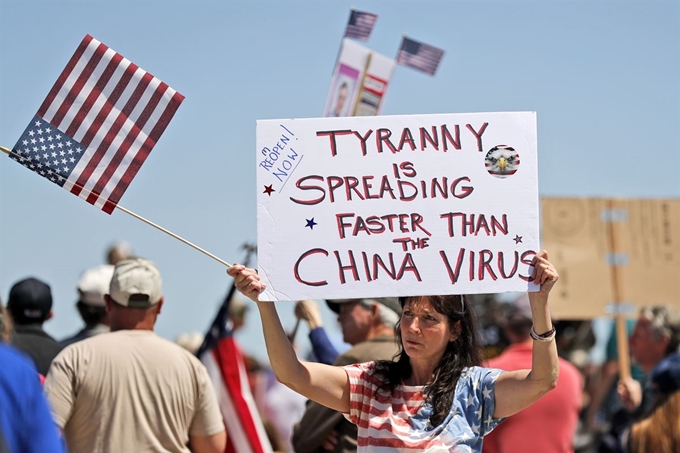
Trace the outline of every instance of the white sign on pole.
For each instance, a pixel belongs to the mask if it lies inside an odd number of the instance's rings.
[[[324,117],[368,116],[379,114],[394,68],[396,64],[394,60],[346,38],[342,43],[324,110]]]
[[[534,112],[517,112],[302,119],[262,120],[257,122],[257,180],[258,272],[268,288],[260,296],[260,300],[290,300],[484,293],[537,290],[529,280],[531,259],[539,249],[539,234],[536,118]]]

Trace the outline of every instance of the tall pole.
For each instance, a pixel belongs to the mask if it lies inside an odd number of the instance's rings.
[[[625,219],[620,218],[615,211],[614,199],[607,200],[608,215],[607,215],[609,247],[608,254],[608,263],[611,269],[611,275],[612,291],[614,302],[615,321],[618,352],[618,357],[619,373],[620,379],[626,379],[631,377],[629,350],[627,329],[623,303],[621,292],[619,267],[624,264],[622,259],[622,255],[618,248],[618,224]]]

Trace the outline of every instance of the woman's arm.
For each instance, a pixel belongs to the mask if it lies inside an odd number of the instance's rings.
[[[349,395],[349,378],[342,368],[323,364],[307,362],[300,362],[280,322],[274,303],[258,301],[258,296],[265,288],[256,271],[239,264],[235,264],[228,268],[227,273],[234,278],[236,287],[239,291],[257,304],[262,322],[267,351],[272,368],[279,381],[293,390],[318,403],[347,414],[350,406]]]
[[[522,370],[502,373],[497,380],[495,392],[495,405],[494,418],[507,417],[516,413],[527,407],[556,386],[559,373],[558,357],[555,339],[549,342],[533,341],[532,364],[532,370]],[[533,260],[534,274],[534,282],[540,284],[540,291],[528,293],[531,307],[534,332],[540,335],[549,331],[553,328],[550,318],[548,303],[548,294],[559,277],[558,273],[548,260],[547,252],[543,250],[536,255]]]

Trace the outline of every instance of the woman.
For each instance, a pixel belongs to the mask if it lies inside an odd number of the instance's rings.
[[[473,312],[462,296],[426,296],[402,298],[403,314],[397,329],[401,350],[394,363],[380,361],[342,367],[299,361],[279,320],[274,304],[256,300],[265,287],[255,270],[236,264],[227,269],[240,291],[258,304],[271,366],[281,382],[310,399],[343,413],[358,426],[358,451],[376,451],[481,452],[482,437],[505,418],[529,406],[556,385],[558,374],[558,359],[548,305],[548,294],[559,277],[544,250],[533,258],[533,281],[540,285],[540,291],[529,294],[534,327],[531,334],[534,339],[532,369],[509,372],[479,367],[481,361]]]
[[[676,390],[673,394],[667,396],[659,406],[655,408],[651,414],[642,420],[633,424],[630,430],[629,449],[630,453],[677,453],[680,449],[680,390]]]

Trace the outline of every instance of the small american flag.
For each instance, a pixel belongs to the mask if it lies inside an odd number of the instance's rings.
[[[374,26],[378,16],[371,13],[352,10],[350,16],[348,24],[345,33],[345,37],[355,38],[363,41],[367,41]]]
[[[253,397],[246,372],[243,355],[233,336],[229,314],[229,306],[235,293],[235,286],[233,283],[202,345],[196,354],[205,366],[214,386],[227,431],[227,445],[225,453],[272,453],[272,448],[267,436]]]
[[[87,34],[10,154],[12,159],[110,214],[169,123],[184,97],[166,84]]]
[[[402,43],[397,58],[397,63],[406,66],[422,71],[430,75],[434,75],[439,64],[444,54],[443,50],[430,45],[418,42],[407,37],[403,37]]]

